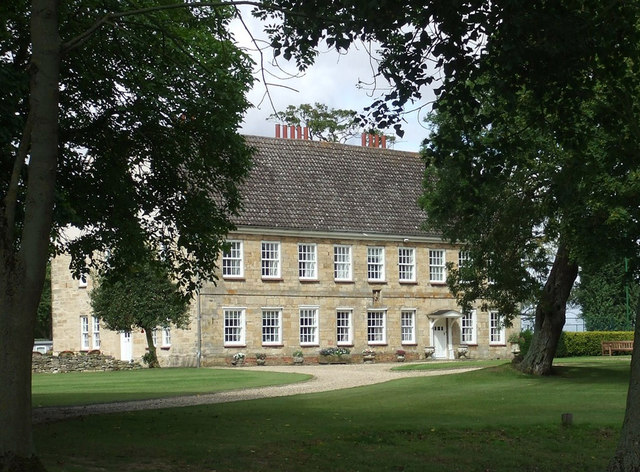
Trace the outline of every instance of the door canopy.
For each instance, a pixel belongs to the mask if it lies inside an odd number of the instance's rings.
[[[464,315],[460,312],[455,310],[447,309],[438,310],[427,315],[430,320],[436,321],[440,319],[449,318],[455,319],[460,318]]]

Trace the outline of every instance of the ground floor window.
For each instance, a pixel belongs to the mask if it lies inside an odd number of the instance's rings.
[[[89,350],[90,346],[89,322],[89,316],[80,316],[81,332],[81,350]]]
[[[367,313],[367,338],[368,344],[386,344],[386,311],[382,310],[369,310]]]
[[[474,309],[470,311],[465,313],[461,319],[461,342],[465,344],[477,344],[476,337],[476,313]]]
[[[505,344],[505,330],[503,321],[502,317],[498,311],[490,311],[490,344]]]
[[[241,308],[223,308],[224,324],[224,346],[245,345],[245,309]]]
[[[336,335],[337,345],[353,345],[352,330],[352,309],[338,309],[336,313]]]
[[[278,345],[282,343],[282,330],[281,326],[282,314],[282,309],[263,309],[262,314],[262,345]]]
[[[401,339],[402,343],[411,344],[415,343],[415,310],[401,310]]]
[[[305,307],[299,309],[299,341],[301,345],[318,345],[318,307]]]

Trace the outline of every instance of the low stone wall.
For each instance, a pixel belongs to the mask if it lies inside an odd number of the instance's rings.
[[[53,373],[76,372],[99,371],[111,371],[141,369],[141,364],[136,362],[127,362],[115,359],[111,356],[102,355],[101,353],[77,353],[76,352],[62,352],[56,356],[48,354],[33,353],[32,358],[32,372],[37,373]]]

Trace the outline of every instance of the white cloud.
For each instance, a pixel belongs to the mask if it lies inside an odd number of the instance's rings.
[[[298,72],[293,62],[288,63],[279,57],[277,67],[273,63],[273,55],[271,49],[265,47],[262,59],[266,66],[266,82],[273,84],[268,87],[273,105],[279,112],[288,106],[319,102],[333,108],[351,109],[360,112],[384,91],[385,84],[377,83],[377,91],[372,92],[370,87],[358,87],[360,81],[369,85],[372,81],[373,72],[369,55],[362,45],[345,55],[340,55],[334,50],[325,50],[319,54],[313,66],[303,73]],[[271,104],[265,95],[266,87],[260,71],[256,70],[257,81],[249,95],[249,100],[254,106],[246,114],[242,130],[245,134],[264,136],[275,136],[275,121],[267,119],[274,111]],[[403,126],[405,133],[402,138],[398,137],[394,149],[417,151],[428,132],[421,121],[425,115],[425,111],[406,114]],[[236,39],[241,46],[247,48],[258,65],[255,69],[259,69],[260,57],[250,37],[238,20],[231,26]],[[260,23],[245,13],[244,19],[255,38],[264,38]],[[432,94],[427,90],[425,100],[432,99]],[[360,144],[356,141],[351,144]]]

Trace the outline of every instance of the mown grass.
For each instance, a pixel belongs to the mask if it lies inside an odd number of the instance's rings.
[[[599,362],[573,360],[556,368],[557,375],[545,378],[530,377],[516,372],[506,365],[446,376],[408,378],[377,385],[315,394],[225,404],[87,417],[34,427],[39,455],[51,471],[300,471],[548,471],[601,471],[613,453],[623,415],[629,375],[629,359]],[[560,426],[560,415],[566,412],[574,413],[574,426]]]
[[[395,367],[391,370],[442,370],[457,369],[476,368],[493,367],[506,364],[511,362],[503,359],[492,359],[490,360],[472,360],[450,361],[428,361],[404,364]]]
[[[79,405],[177,396],[182,395],[196,395],[245,388],[284,384],[307,380],[312,376],[301,374],[293,374],[235,369],[204,369],[166,368],[164,369],[147,369],[132,371],[98,372],[53,374],[34,374],[32,383],[33,407],[50,406]]]

